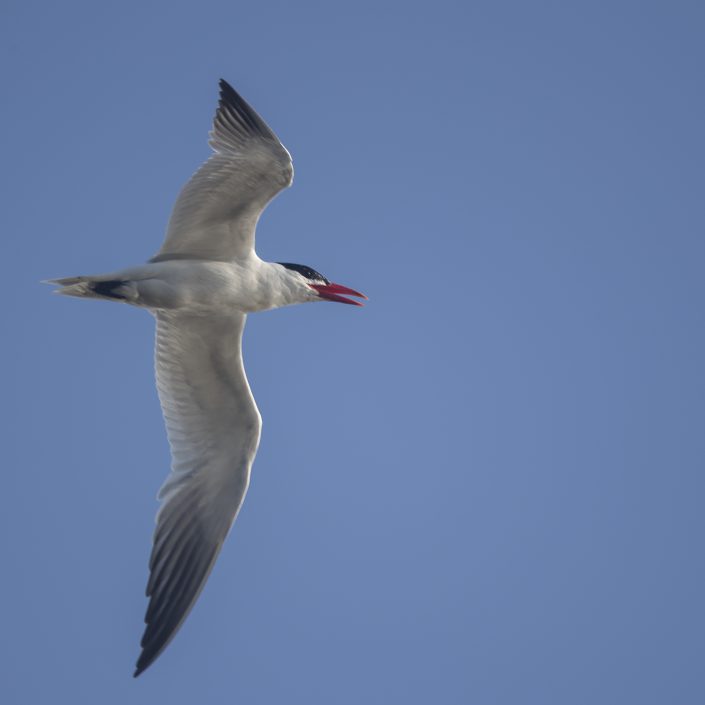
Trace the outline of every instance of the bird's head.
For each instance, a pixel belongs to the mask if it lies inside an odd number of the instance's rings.
[[[328,300],[352,305],[363,306],[360,302],[347,298],[341,294],[367,299],[365,295],[342,285],[331,282],[318,272],[304,264],[278,263],[287,270],[288,276],[294,278],[296,287],[300,292],[305,301]]]

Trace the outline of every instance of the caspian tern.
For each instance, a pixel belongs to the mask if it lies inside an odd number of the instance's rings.
[[[55,293],[77,297],[110,300],[146,308],[156,317],[156,382],[172,455],[171,471],[159,492],[160,508],[157,514],[146,593],[149,599],[141,652],[134,673],[136,677],[155,661],[182,625],[205,583],[246,494],[261,431],[261,418],[247,380],[242,360],[241,343],[246,314],[294,304],[325,300],[362,306],[345,295],[366,298],[362,293],[332,282],[308,266],[289,263],[272,263],[261,260],[254,250],[256,223],[269,201],[293,181],[291,156],[268,126],[226,81],[220,80],[220,98],[209,141],[214,153],[185,185],[175,204],[161,250],[146,264],[103,275],[73,277],[49,281],[61,287]]]

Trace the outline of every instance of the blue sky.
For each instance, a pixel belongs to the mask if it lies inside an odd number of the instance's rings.
[[[169,3],[7,2],[0,11],[0,67],[4,95],[0,225],[4,238],[5,483],[0,501],[4,563],[0,682],[2,702],[142,703],[509,704],[699,704],[705,701],[703,461],[705,457],[705,206],[704,6],[697,2]],[[248,499],[200,601],[175,641],[151,669],[134,681],[157,491],[168,469],[168,450],[153,382],[151,318],[127,307],[52,297],[39,279],[111,270],[145,260],[158,249],[177,190],[207,155],[206,139],[222,75],[266,118],[295,158],[296,184],[271,205],[259,225],[258,250],[263,258],[304,263],[371,296],[368,307],[304,306],[251,316],[245,335],[246,368],[265,423]]]

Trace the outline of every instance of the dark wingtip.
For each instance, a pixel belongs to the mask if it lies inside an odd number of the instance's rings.
[[[219,96],[221,105],[225,105],[238,106],[245,102],[243,98],[237,92],[226,80],[221,78],[219,81]]]
[[[236,93],[233,87],[224,79],[220,77],[219,82],[219,90],[222,97],[229,93]]]
[[[140,644],[142,648],[136,663],[133,677],[136,678],[153,664],[161,654],[178,630],[178,628],[169,635],[166,640],[161,640],[156,647],[154,643],[148,644],[143,636]]]
[[[133,678],[137,678],[142,673],[152,664],[155,658],[146,658],[146,650],[143,649],[140,654],[135,665],[135,669],[133,674]]]
[[[257,113],[233,87],[225,79],[219,78],[219,112],[223,111],[237,116],[239,124],[235,125],[231,123],[228,128],[237,130],[241,129],[246,133],[255,134],[270,140],[277,140],[276,136]],[[219,118],[216,114],[216,124]]]
[[[146,649],[143,649],[136,663],[135,669],[133,674],[133,678],[137,678],[139,676],[152,665],[161,651],[148,653]]]
[[[151,645],[145,646],[144,636],[141,644],[142,649],[136,663],[133,678],[137,678],[154,663],[175,634],[173,632],[168,639],[160,644],[158,648],[155,649],[153,644]]]

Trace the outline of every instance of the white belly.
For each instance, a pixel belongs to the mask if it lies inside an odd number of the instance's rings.
[[[247,313],[264,310],[289,303],[288,301],[277,301],[276,288],[271,286],[269,266],[256,257],[243,263],[180,259],[164,261],[128,269],[116,274],[128,278],[135,283],[139,296],[135,304],[153,309],[182,310],[198,313],[224,312],[235,310]]]

